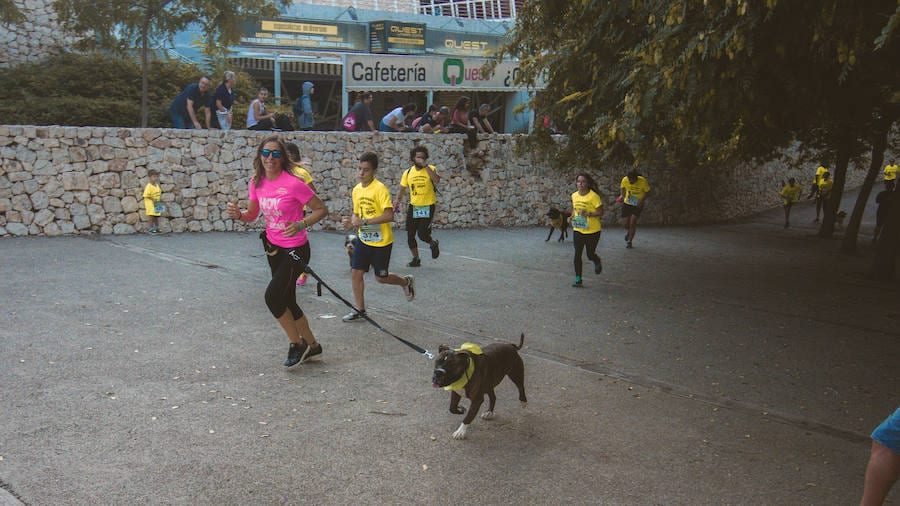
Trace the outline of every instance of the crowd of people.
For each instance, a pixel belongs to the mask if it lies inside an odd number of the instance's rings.
[[[490,134],[497,133],[489,119],[492,109],[490,104],[484,103],[475,110],[471,109],[469,97],[460,97],[453,108],[432,104],[423,114],[418,114],[416,103],[409,103],[392,108],[376,123],[372,107],[373,93],[365,92],[358,95],[354,104],[340,122],[340,128],[349,132],[377,132],[463,133],[467,135],[467,141],[472,148],[477,142],[477,133]],[[170,103],[169,112],[174,128],[183,129],[202,129],[200,110],[204,110],[203,117],[208,128],[226,130],[234,128],[232,107],[235,101],[234,90],[236,75],[231,71],[225,71],[222,81],[214,91],[210,92],[212,81],[209,76],[202,76],[197,83],[191,83]],[[258,88],[257,94],[248,107],[244,128],[265,131],[311,130],[316,122],[312,99],[315,89],[314,83],[307,81],[302,84],[300,96],[292,107],[292,113],[269,112],[266,102],[270,91],[265,87]]]

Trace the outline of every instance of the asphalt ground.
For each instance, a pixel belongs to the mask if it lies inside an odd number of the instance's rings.
[[[416,275],[417,298],[407,303],[399,287],[377,285],[367,274],[368,313],[385,329],[433,352],[442,343],[516,341],[523,331],[528,405],[523,410],[509,379],[499,385],[495,420],[475,419],[464,441],[449,438],[463,417],[448,413],[449,393],[431,387],[432,362],[370,324],[341,322],[348,308],[325,290],[319,298],[312,283],[299,289],[298,298],[324,348],[322,360],[284,369],[287,341],[262,300],[269,273],[256,233],[224,233],[3,239],[0,243],[0,462],[0,504],[564,504],[857,504],[869,449],[868,433],[900,403],[900,309],[897,286],[868,278],[874,208],[866,212],[859,256],[837,255],[838,241],[815,238],[814,211],[806,202],[794,211],[792,228],[783,229],[780,208],[728,224],[668,228],[640,227],[632,250],[626,250],[622,228],[605,227],[599,247],[605,270],[596,277],[585,260],[585,288],[572,288],[572,242],[544,241],[548,228],[436,230],[442,255],[413,270],[401,231],[393,254],[392,271]],[[346,299],[353,300],[342,233],[313,232],[311,267]],[[896,489],[887,504],[900,504]]]

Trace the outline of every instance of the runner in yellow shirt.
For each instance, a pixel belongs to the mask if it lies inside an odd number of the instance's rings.
[[[784,228],[788,228],[790,224],[789,221],[791,209],[793,205],[799,202],[802,192],[802,187],[798,184],[796,182],[795,178],[789,178],[788,182],[780,192],[780,196],[782,197],[785,216],[785,221]]]
[[[342,219],[342,224],[346,230],[357,226],[357,238],[354,243],[354,250],[351,265],[352,285],[357,309],[343,317],[344,322],[360,322],[365,320],[366,316],[364,294],[364,275],[372,266],[377,283],[402,286],[408,302],[415,298],[414,279],[412,275],[401,276],[388,272],[393,241],[392,223],[394,215],[389,189],[375,177],[378,165],[378,158],[375,153],[367,152],[360,157],[357,172],[359,182],[352,191],[353,215]]]
[[[573,230],[573,239],[575,251],[574,264],[575,280],[572,286],[579,288],[583,287],[582,276],[582,253],[586,248],[588,259],[594,262],[594,273],[599,275],[602,271],[602,262],[600,256],[595,252],[600,239],[601,231],[601,219],[603,212],[602,202],[595,182],[591,176],[585,173],[578,173],[575,180],[577,191],[571,194],[572,204],[571,222]]]
[[[898,171],[898,166],[895,160],[891,160],[890,163],[885,166],[884,171],[884,181],[891,181],[896,180]]]
[[[644,207],[646,198],[650,192],[650,186],[646,178],[640,175],[636,169],[632,169],[622,180],[620,186],[620,195],[617,201],[623,203],[622,214],[621,214],[624,224],[627,228],[625,239],[627,243],[627,248],[631,249],[634,236],[636,232],[636,227],[637,221]]]
[[[439,241],[432,238],[431,232],[436,206],[436,185],[440,182],[441,178],[435,166],[427,164],[429,153],[425,146],[416,146],[410,150],[410,158],[414,165],[405,171],[402,176],[397,196],[393,203],[395,209],[399,209],[406,189],[409,188],[410,200],[407,211],[406,226],[408,245],[413,258],[406,266],[410,267],[417,267],[421,265],[416,237],[429,244],[432,258],[436,259],[440,256]]]
[[[820,215],[823,205],[823,200],[821,192],[820,185],[826,175],[830,176],[829,170],[823,166],[819,166],[815,173],[813,183],[807,198],[812,198],[814,195],[816,199],[816,217],[814,222],[819,223]]]

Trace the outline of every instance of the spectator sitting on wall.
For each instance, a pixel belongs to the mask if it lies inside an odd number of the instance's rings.
[[[462,133],[467,134],[469,147],[474,149],[477,145],[476,129],[470,124],[469,115],[469,107],[470,99],[464,96],[459,98],[455,106],[450,119],[450,124],[447,130],[451,133]]]
[[[407,132],[412,130],[406,123],[414,116],[416,109],[416,104],[409,103],[403,106],[395,108],[389,113],[383,117],[379,126],[379,130],[383,132]]]
[[[258,97],[253,101],[248,109],[246,124],[247,128],[251,130],[272,130],[275,126],[275,113],[267,113],[265,102],[268,95],[268,90],[265,86],[258,89]]]
[[[481,133],[487,133],[491,134],[496,133],[491,124],[488,118],[488,114],[490,113],[490,105],[485,103],[480,106],[477,112],[470,113],[469,118],[471,124]]]
[[[413,128],[423,133],[439,133],[443,130],[446,130],[446,116],[449,116],[449,109],[445,107],[442,108],[433,103],[428,112],[413,122]],[[441,112],[445,111],[446,115]]]
[[[187,86],[170,104],[169,113],[175,128],[181,129],[202,128],[197,116],[197,111],[201,108],[208,106],[208,92],[211,82],[208,76],[202,76],[198,83],[193,83]]]

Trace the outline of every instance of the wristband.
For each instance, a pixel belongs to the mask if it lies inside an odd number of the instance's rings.
[[[307,227],[308,226],[306,225],[305,218],[301,220],[296,222],[299,227],[300,225],[300,230],[305,230]]]

